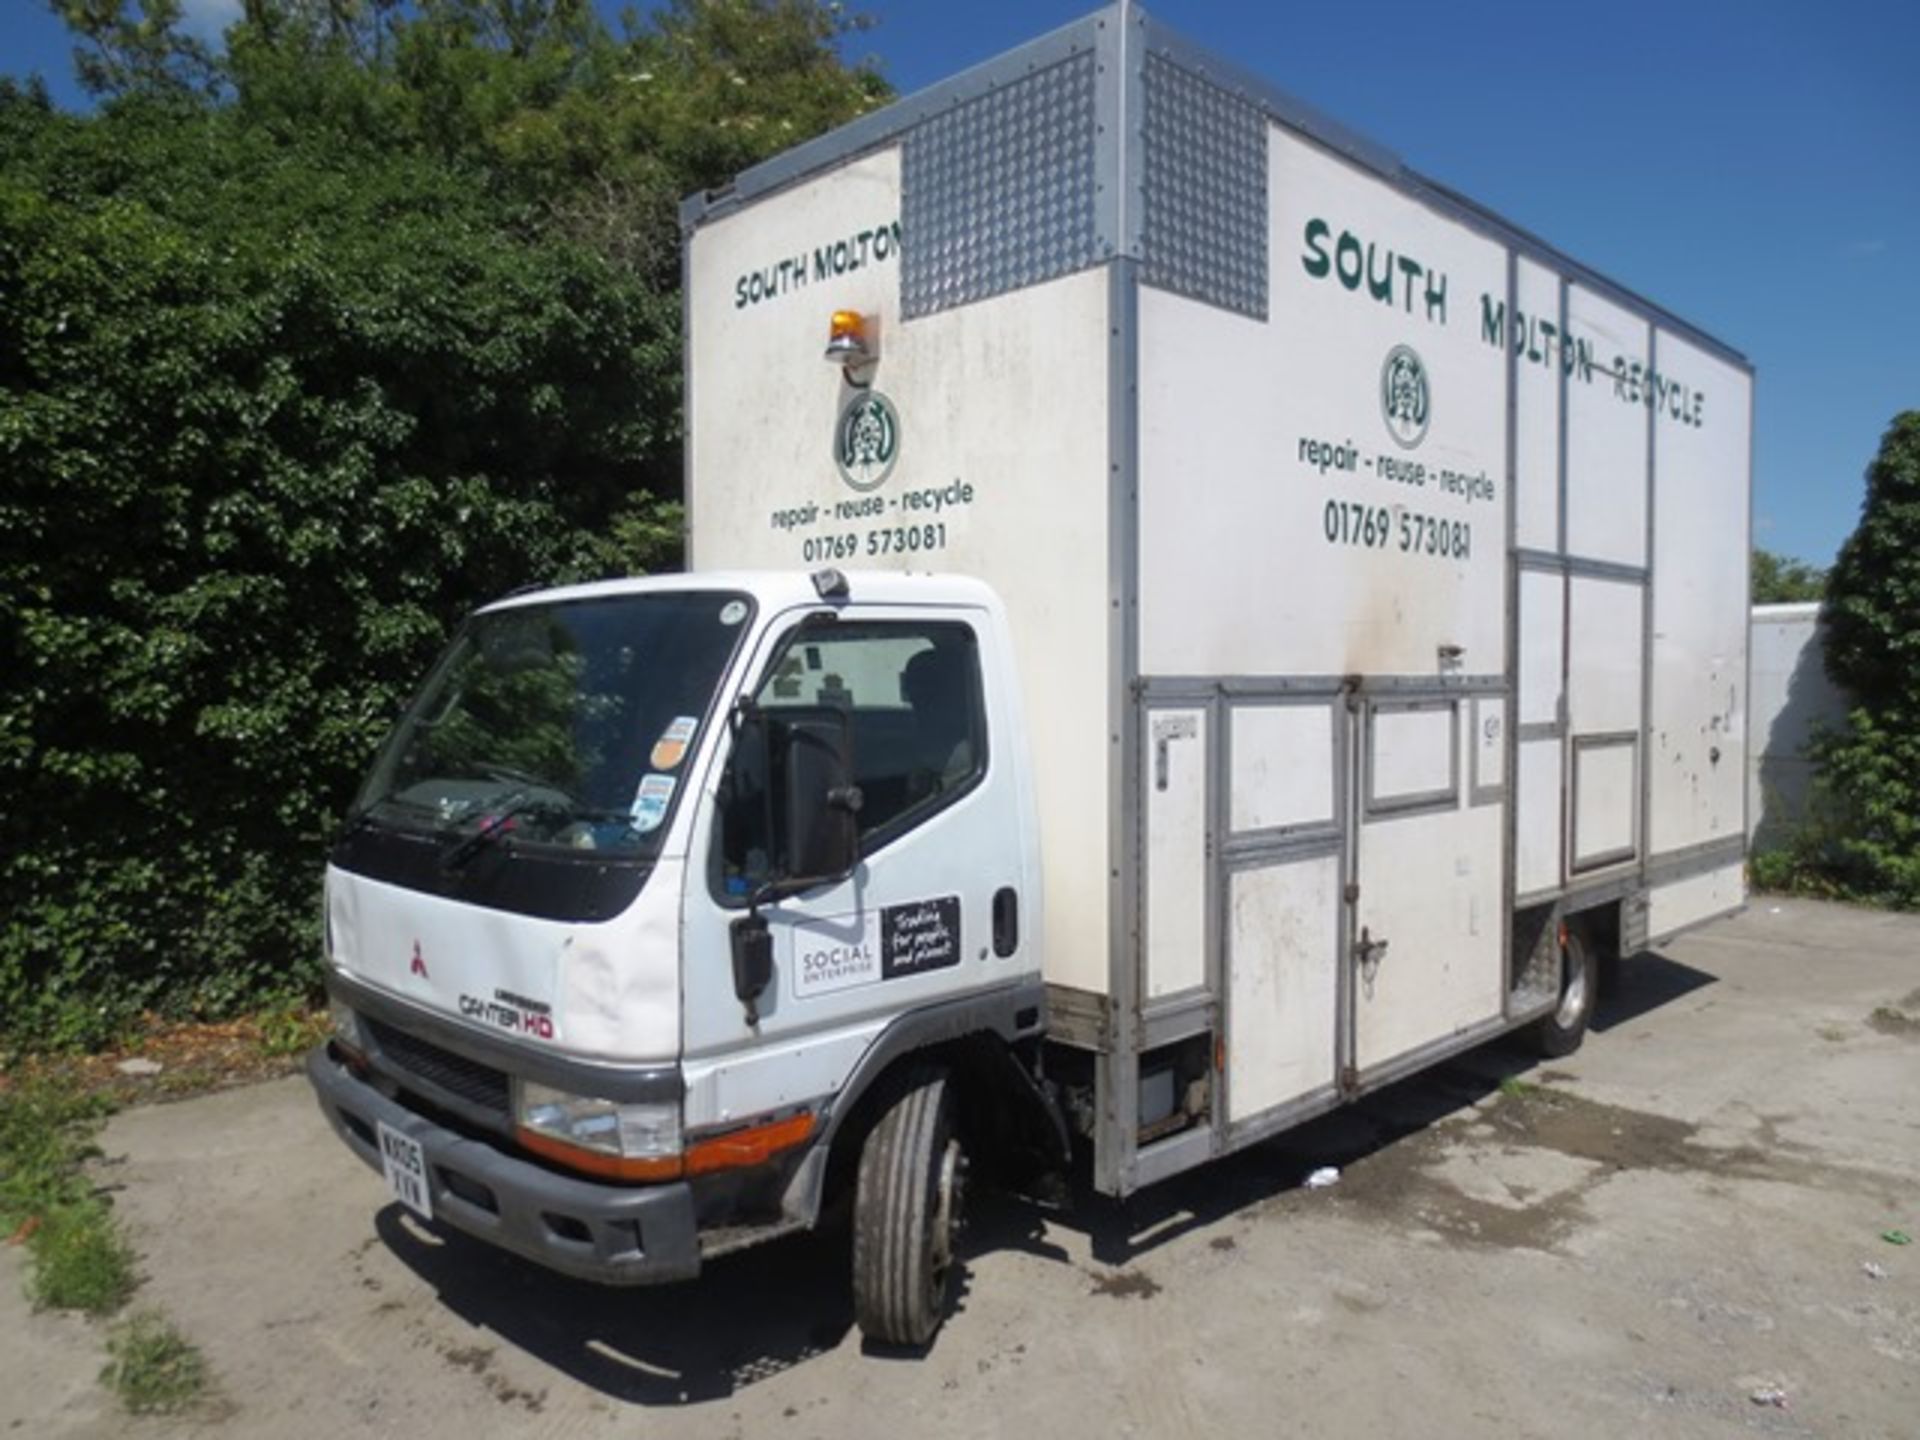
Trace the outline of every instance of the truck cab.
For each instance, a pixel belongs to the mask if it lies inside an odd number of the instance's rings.
[[[1031,782],[1003,607],[986,585],[962,577],[724,574],[621,581],[523,594],[474,613],[436,665],[380,755],[326,868],[326,941],[336,1036],[309,1064],[323,1107],[341,1136],[414,1209],[572,1275],[621,1284],[687,1278],[711,1255],[815,1223],[842,1195],[855,1201],[862,1324],[882,1338],[913,1343],[932,1333],[972,1133],[1010,1123],[1060,1147],[1036,1078],[1045,1007],[1038,940],[1041,901]],[[863,1156],[884,1146],[889,1165],[862,1167]]]

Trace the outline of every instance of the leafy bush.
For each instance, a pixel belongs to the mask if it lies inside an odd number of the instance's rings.
[[[1824,596],[1826,573],[1818,567],[1756,547],[1751,553],[1751,603],[1759,604],[1819,602]]]
[[[16,299],[0,312],[0,452],[10,476],[0,540],[8,662],[0,688],[0,757],[9,791],[0,874],[10,905],[0,936],[0,1016],[48,1042],[98,1042],[138,1007],[215,1012],[308,988],[321,848],[374,744],[451,625],[471,604],[522,584],[644,568],[667,557],[664,487],[675,386],[665,367],[674,319],[665,304],[578,247],[514,236],[457,172],[418,159],[270,145],[226,117],[127,104],[84,122],[16,105],[0,119],[0,145],[16,158],[0,184],[0,287]]]
[[[1855,700],[1843,726],[1818,738],[1813,749],[1835,817],[1822,860],[1829,874],[1855,894],[1900,906],[1920,906],[1920,411],[1905,411],[1894,419],[1868,472],[1861,518],[1828,576],[1824,654],[1829,677]]]
[[[844,65],[833,47],[852,23],[816,0],[675,0],[619,41],[585,4],[450,0],[416,8],[251,0],[221,54],[178,33],[175,0],[63,7],[80,40],[83,78],[106,102],[89,117],[56,113],[40,88],[0,85],[0,406],[0,845],[0,1043],[35,1047],[101,1044],[143,1009],[206,1016],[310,995],[319,947],[317,885],[326,841],[375,745],[453,624],[474,605],[522,585],[650,570],[678,560],[678,197],[875,104],[886,88],[870,68]]]

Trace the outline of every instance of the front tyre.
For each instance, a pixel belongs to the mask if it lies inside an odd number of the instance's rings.
[[[943,1071],[916,1075],[883,1114],[865,1140],[858,1171],[853,1221],[853,1296],[857,1322],[867,1338],[885,1344],[923,1346],[931,1340],[945,1316],[964,1186],[965,1157],[955,1129],[950,1077]]]
[[[1533,1048],[1544,1058],[1558,1058],[1573,1053],[1582,1044],[1598,998],[1599,984],[1597,955],[1580,925],[1571,923],[1564,926],[1563,933],[1560,995],[1555,1010],[1537,1022],[1532,1035]]]

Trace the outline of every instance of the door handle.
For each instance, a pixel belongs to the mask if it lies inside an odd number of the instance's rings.
[[[1197,724],[1193,716],[1176,716],[1155,721],[1153,727],[1155,746],[1155,790],[1163,792],[1169,788],[1170,743],[1174,740],[1196,738],[1198,731]]]
[[[992,905],[992,945],[995,956],[1004,959],[1014,954],[1019,944],[1019,912],[1017,892],[1011,887],[1003,887],[994,894]]]

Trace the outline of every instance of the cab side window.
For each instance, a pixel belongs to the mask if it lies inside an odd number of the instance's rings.
[[[862,855],[870,854],[974,788],[987,770],[987,733],[977,637],[966,623],[942,622],[841,622],[801,627],[778,653],[754,697],[757,705],[777,719],[781,710],[836,708],[848,714],[854,779],[863,794],[858,819]],[[721,783],[718,869],[724,894],[746,895],[777,866],[776,841],[766,822],[767,756],[763,747],[737,745]]]

